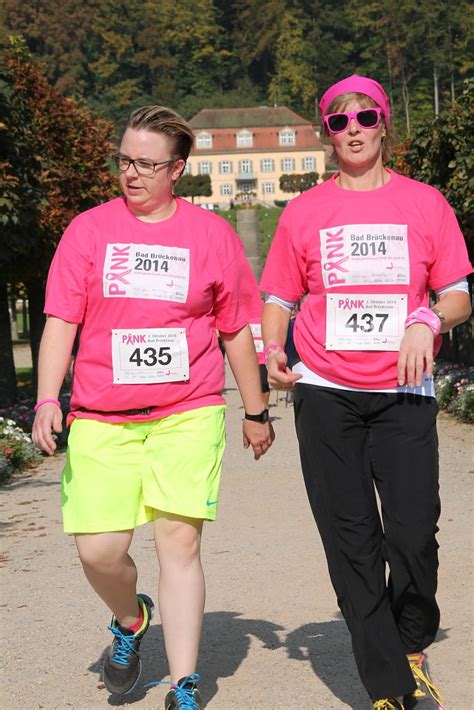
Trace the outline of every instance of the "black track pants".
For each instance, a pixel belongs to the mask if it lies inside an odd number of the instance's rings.
[[[439,610],[435,599],[438,563],[436,535],[440,508],[438,488],[438,442],[436,430],[437,403],[434,399],[413,395],[355,392],[298,384],[295,388],[295,418],[303,472],[310,504],[324,544],[330,575],[341,611],[350,630],[355,658],[362,681],[372,699],[398,696],[412,692],[415,685],[405,654],[422,650],[434,640],[439,624]],[[374,484],[379,494],[382,507],[382,521],[378,512]],[[386,562],[389,568],[388,583],[386,579]]]

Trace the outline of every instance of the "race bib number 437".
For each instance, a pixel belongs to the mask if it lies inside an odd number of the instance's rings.
[[[405,329],[404,325],[407,315],[407,296],[390,294],[351,294],[347,296],[341,294],[327,295],[326,350],[361,350],[398,351]]]
[[[396,284],[408,284],[410,277],[407,225],[379,224],[353,224],[320,230],[322,277],[326,288],[346,286]]]
[[[113,380],[114,384],[145,384],[182,381],[189,379],[189,362],[188,349],[185,329],[166,328],[158,329],[148,329],[112,330],[112,346]]]
[[[189,249],[156,245],[124,244],[108,244],[104,262],[103,279],[104,298],[138,298],[164,300],[186,303],[189,285],[190,254]]]

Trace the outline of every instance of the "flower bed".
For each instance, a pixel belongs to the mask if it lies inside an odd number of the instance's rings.
[[[4,483],[11,478],[14,473],[29,467],[39,462],[41,456],[33,443],[30,436],[11,419],[0,417],[0,483]]]
[[[17,403],[8,408],[0,409],[0,485],[5,483],[11,478],[13,474],[37,464],[41,461],[42,454],[33,443],[30,435],[34,418],[34,409],[35,399],[30,395],[23,395]],[[70,391],[64,390],[59,397],[64,418],[69,408]],[[64,425],[62,434],[53,436],[57,439],[58,449],[64,448],[67,440],[67,432]]]
[[[437,363],[435,367],[434,375],[436,394],[440,408],[451,413],[464,421],[470,422],[474,422],[474,367],[471,367],[449,363]]]

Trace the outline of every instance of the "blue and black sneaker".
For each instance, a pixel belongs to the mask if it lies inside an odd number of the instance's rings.
[[[147,683],[145,687],[151,687],[159,685],[171,685],[171,689],[167,694],[165,698],[165,710],[201,710],[203,707],[203,702],[199,690],[195,687],[202,677],[198,674],[194,673],[180,679],[176,685],[174,685],[168,681],[160,681]]]
[[[139,653],[139,649],[142,638],[148,629],[153,615],[154,605],[151,599],[145,594],[138,594],[137,598],[143,612],[143,622],[141,628],[135,634],[129,629],[120,626],[114,616],[109,627],[115,637],[111,645],[106,652],[103,665],[103,681],[108,691],[114,694],[123,694],[130,693],[137,684],[141,671],[141,663]]]
[[[201,710],[203,707],[202,699],[199,691],[196,687],[196,683],[200,681],[200,675],[195,673],[187,676],[179,680],[176,686],[173,686],[171,690],[167,693],[165,700],[165,710]]]

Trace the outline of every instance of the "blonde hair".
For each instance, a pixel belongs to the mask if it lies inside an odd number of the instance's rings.
[[[187,160],[193,144],[193,131],[187,122],[176,112],[166,107],[153,106],[145,106],[134,111],[130,116],[125,127],[125,131],[130,128],[136,130],[145,130],[157,133],[164,133],[172,142],[174,156],[185,161]]]
[[[344,111],[348,104],[356,100],[362,109],[369,108],[378,107],[378,104],[371,98],[365,94],[353,92],[340,94],[328,105],[327,114]],[[388,127],[382,114],[382,120],[384,123],[386,134],[382,141],[382,159],[384,163],[389,160],[396,141],[394,130],[390,124]],[[337,156],[334,148],[327,162],[337,163]],[[322,130],[325,135],[329,136],[325,123],[323,122]]]

